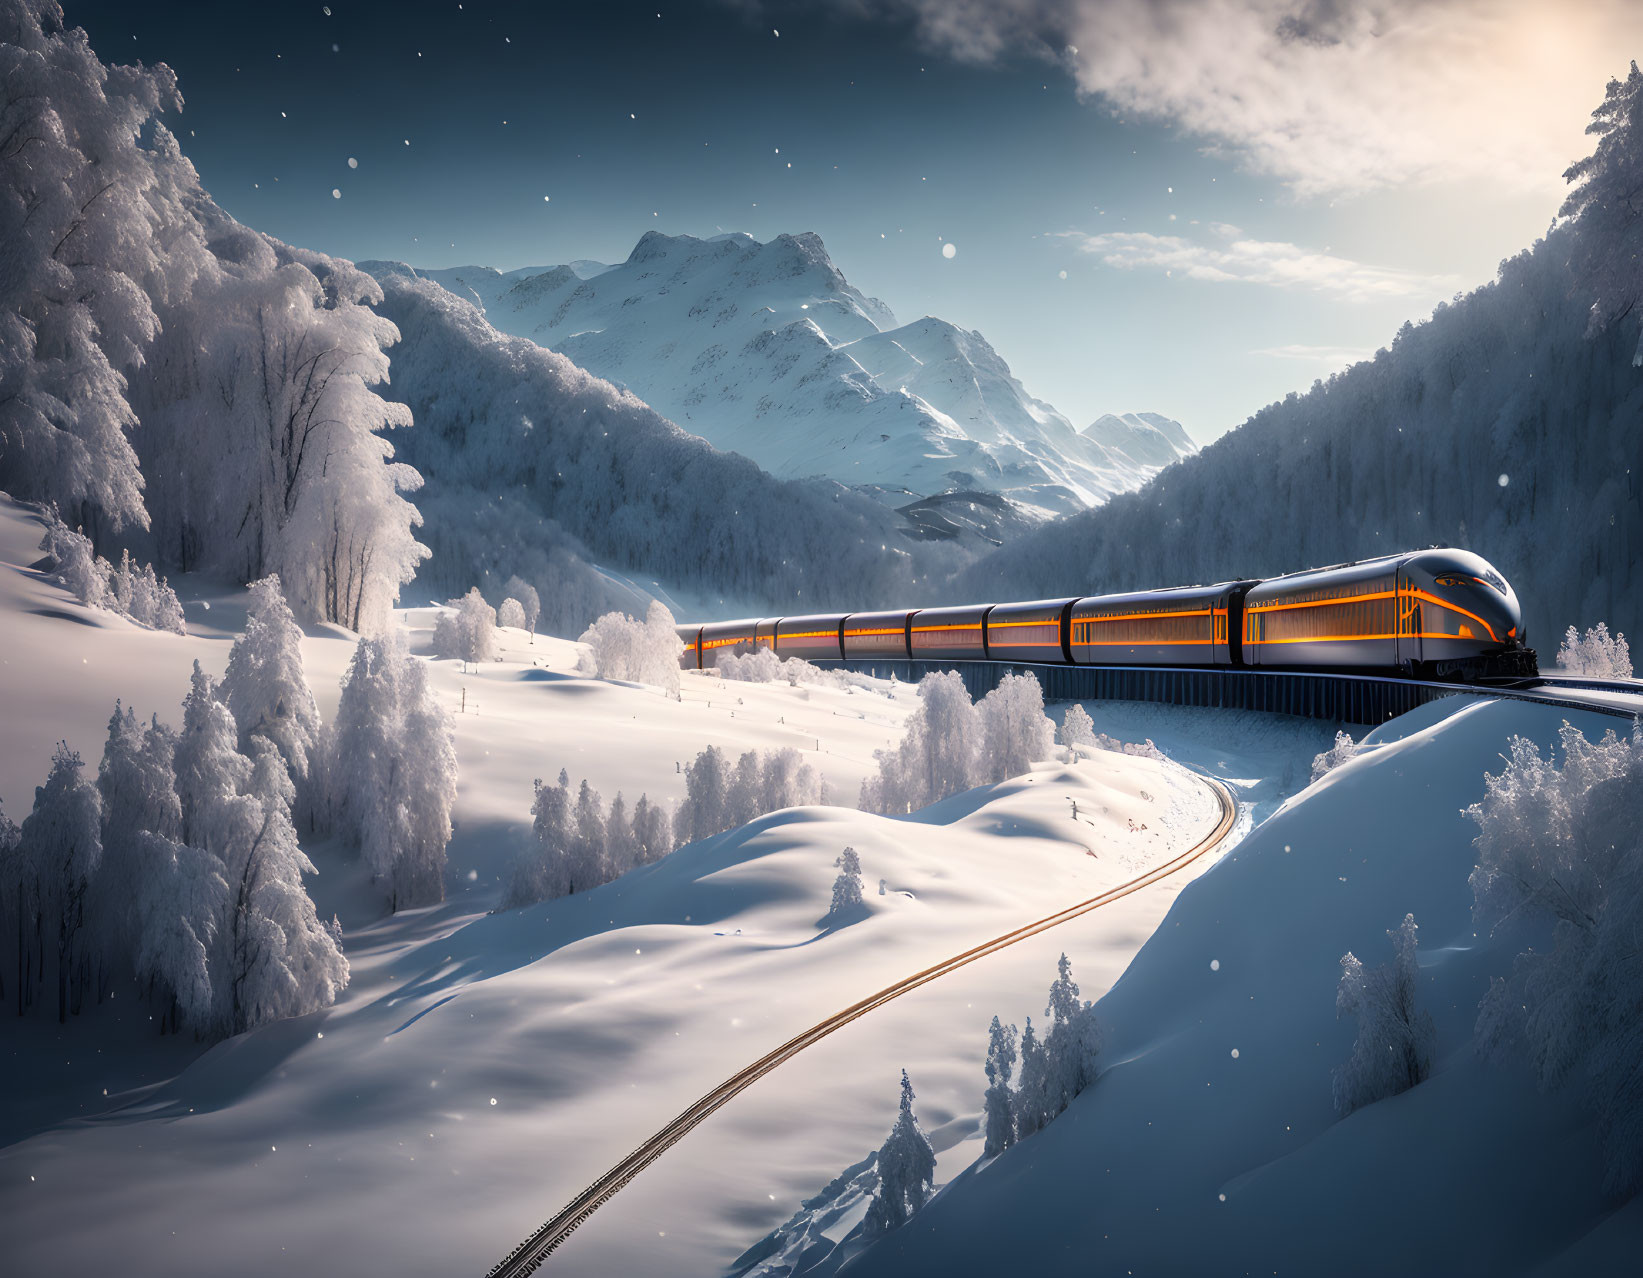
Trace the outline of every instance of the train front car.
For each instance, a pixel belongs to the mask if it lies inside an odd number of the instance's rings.
[[[1482,557],[1468,551],[1444,548],[1417,552],[1405,558],[1399,573],[1399,663],[1420,677],[1469,680],[1484,677],[1532,677],[1539,673],[1535,651],[1526,646],[1521,606],[1510,583]]]
[[[1521,610],[1509,584],[1480,557],[1465,551],[1435,549],[1303,572],[1260,582],[1245,597],[1243,612],[1243,660],[1254,667],[1388,670],[1429,678],[1471,678],[1534,673],[1534,654],[1522,645]]]
[[[1241,583],[1225,583],[1217,585],[1167,589],[1086,598],[1075,601],[1070,612],[1070,647],[1074,663],[1092,665],[1179,666],[1225,666],[1233,663],[1235,648],[1229,629],[1229,613],[1235,610]]]

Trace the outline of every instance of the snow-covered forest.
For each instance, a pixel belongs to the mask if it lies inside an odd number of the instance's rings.
[[[1633,197],[1643,156],[1643,75],[1634,67],[1625,82],[1613,82],[1595,117],[1595,152],[1567,172],[1572,187],[1560,219],[1534,247],[1502,263],[1496,281],[1438,307],[1428,322],[1406,324],[1375,357],[1270,407],[1138,491],[1018,539],[960,575],[958,594],[1010,599],[1264,576],[1436,543],[1475,549],[1511,579],[1523,604],[1527,639],[1549,663],[1566,626],[1604,622],[1628,634],[1643,633],[1643,360],[1637,304],[1643,296],[1643,216]]]

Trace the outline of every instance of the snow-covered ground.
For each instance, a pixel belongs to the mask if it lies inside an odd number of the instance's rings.
[[[1474,932],[1471,911],[1474,825],[1463,817],[1514,733],[1553,745],[1563,712],[1522,702],[1452,699],[1431,704],[1371,734],[1368,749],[1290,802],[1180,896],[1169,916],[1097,1009],[1107,1030],[1104,1076],[1051,1126],[950,1187],[905,1229],[859,1259],[850,1274],[903,1276],[963,1272],[1108,1273],[1557,1274],[1633,1272],[1643,1224],[1639,1203],[1620,1207],[1601,1190],[1603,1162],[1590,1116],[1566,1092],[1539,1094],[1525,1066],[1488,1066],[1475,1055],[1470,1031],[1489,978],[1510,972],[1513,948]],[[1331,1103],[1331,1069],[1348,1059],[1355,1027],[1334,1012],[1340,956],[1349,949],[1371,967],[1391,959],[1386,933],[1412,911],[1420,928],[1420,1003],[1437,1021],[1435,1073],[1427,1083],[1338,1120]],[[1594,741],[1616,720],[1574,711],[1568,717]]]
[[[709,1087],[792,1033],[906,973],[1099,891],[1199,840],[1218,812],[1202,784],[1176,765],[1100,752],[894,820],[834,807],[791,810],[696,845],[594,892],[519,911],[490,915],[509,856],[526,837],[532,778],[566,770],[605,793],[674,801],[684,792],[677,766],[710,742],[731,751],[789,745],[804,750],[838,796],[852,799],[878,748],[900,738],[913,689],[734,684],[687,674],[682,701],[574,675],[578,645],[504,631],[501,661],[477,669],[436,661],[432,683],[455,719],[461,778],[445,906],[388,917],[356,866],[331,845],[311,849],[321,873],[311,886],[323,916],[340,913],[354,980],[330,1011],[268,1026],[209,1049],[157,1035],[136,1003],[91,1011],[62,1028],[41,1019],[0,1021],[6,1103],[0,1107],[0,1217],[31,1220],[8,1241],[8,1273],[89,1272],[216,1274],[228,1263],[255,1272],[481,1272],[562,1202]],[[1107,988],[1156,925],[1179,886],[1174,879],[898,1001],[777,1071],[683,1142],[575,1235],[558,1263],[570,1273],[714,1272],[884,1135],[902,1065],[920,1088],[919,1112],[944,1149],[964,1143],[976,1124],[987,1019],[1036,1012],[1063,947],[1089,995]],[[9,501],[0,508],[0,607],[8,637],[0,662],[0,797],[19,820],[56,739],[67,738],[94,770],[115,698],[176,721],[193,659],[218,674],[245,613],[242,594],[179,582],[192,635],[158,635],[80,605],[32,570],[39,523]],[[1326,734],[1308,724],[1206,762],[1234,779],[1299,768]],[[352,640],[317,627],[303,645],[309,679],[329,717]],[[842,847],[858,850],[868,883],[867,917],[841,927],[824,920]],[[425,651],[433,610],[408,611],[414,647]],[[1139,736],[1188,731],[1134,711]],[[1096,709],[1097,730],[1124,732],[1123,713]]]

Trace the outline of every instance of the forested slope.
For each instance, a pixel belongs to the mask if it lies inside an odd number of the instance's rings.
[[[1630,634],[1643,633],[1643,502],[1643,374],[1636,303],[1643,290],[1643,208],[1634,199],[1643,168],[1643,81],[1635,67],[1596,114],[1600,142],[1592,158],[1569,170],[1576,186],[1561,223],[1531,249],[1503,263],[1497,280],[1436,310],[1422,325],[1407,324],[1377,356],[1264,410],[1199,454],[1167,470],[1144,488],[1020,538],[960,575],[960,594],[998,598],[1048,596],[1265,575],[1436,543],[1468,547],[1490,559],[1513,581],[1524,604],[1528,640],[1549,655],[1563,626],[1604,620]]]

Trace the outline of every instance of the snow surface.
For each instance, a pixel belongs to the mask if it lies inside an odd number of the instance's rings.
[[[1514,732],[1550,745],[1564,715],[1531,703],[1447,698],[1369,735],[1369,749],[1306,789],[1181,894],[1167,918],[1097,1009],[1107,1033],[1102,1079],[1046,1130],[956,1181],[908,1226],[847,1269],[853,1275],[1004,1272],[1440,1274],[1628,1273],[1643,1235],[1637,1204],[1619,1209],[1601,1192],[1602,1162],[1591,1120],[1567,1093],[1538,1094],[1525,1068],[1484,1065],[1471,1048],[1471,1026],[1489,977],[1509,972],[1513,952],[1471,929],[1472,824],[1462,816]],[[1421,1005],[1435,1017],[1439,1042],[1433,1078],[1409,1092],[1336,1121],[1329,1071],[1349,1056],[1355,1025],[1334,1015],[1340,956],[1349,949],[1371,965],[1391,958],[1385,932],[1412,911],[1420,927]],[[1576,711],[1569,716],[1591,738],[1615,720]]]
[[[331,844],[309,849],[321,871],[311,886],[322,915],[341,914],[354,979],[332,1010],[262,1028],[209,1049],[156,1035],[136,1001],[90,1012],[61,1028],[45,1020],[0,1020],[7,1103],[0,1111],[0,1218],[30,1221],[8,1237],[7,1273],[103,1272],[177,1274],[337,1272],[480,1273],[572,1194],[711,1086],[795,1031],[905,973],[1120,882],[1201,838],[1217,815],[1206,789],[1176,765],[1112,754],[1058,764],[897,821],[838,808],[793,809],[691,847],[595,892],[520,911],[490,915],[509,856],[527,835],[531,779],[567,769],[605,793],[674,801],[684,790],[674,766],[711,742],[732,751],[789,744],[805,750],[840,794],[853,796],[877,748],[898,739],[915,699],[908,686],[855,690],[738,684],[687,674],[682,700],[573,675],[579,645],[502,630],[498,663],[434,662],[432,685],[455,717],[461,776],[444,906],[387,917],[356,864]],[[573,1238],[560,1266],[567,1272],[679,1273],[720,1269],[830,1177],[883,1139],[903,1064],[920,1084],[921,1118],[947,1149],[974,1129],[987,1018],[1034,1011],[1061,947],[1071,949],[1088,993],[1105,988],[1154,926],[1178,886],[1173,880],[871,1015],[760,1084],[674,1150]],[[0,667],[0,795],[19,819],[59,736],[96,764],[115,697],[175,721],[193,658],[218,674],[245,613],[243,593],[179,581],[191,635],[158,635],[78,604],[34,570],[37,517],[0,501],[0,607],[8,637]],[[303,657],[323,715],[332,716],[352,637],[323,626],[308,632]],[[846,844],[860,853],[868,888],[866,916],[840,927],[825,922],[836,856]],[[402,613],[425,652],[435,609]]]
[[[1031,396],[981,334],[930,316],[901,326],[886,305],[849,285],[815,234],[781,235],[763,244],[742,233],[700,239],[652,232],[643,237],[625,262],[590,275],[577,264],[506,272],[475,266],[416,272],[481,306],[494,327],[559,351],[587,370],[631,390],[664,415],[722,449],[739,452],[781,478],[820,477],[924,495],[969,488],[1002,493],[1040,512],[1078,510],[1135,487],[1164,465],[1197,450],[1178,425],[1153,413],[1103,418],[1081,434],[1052,406]],[[394,263],[362,263],[377,274],[409,269]]]

